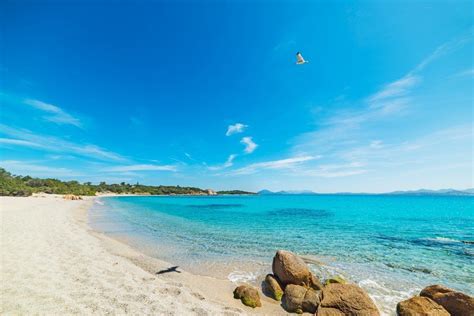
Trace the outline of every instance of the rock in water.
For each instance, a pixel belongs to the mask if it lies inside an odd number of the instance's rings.
[[[288,284],[293,284],[298,285],[309,286],[311,278],[311,273],[303,260],[292,252],[281,250],[279,250],[274,257],[272,267],[273,273],[280,281],[284,287]]]
[[[443,307],[453,316],[474,316],[474,298],[461,292],[458,292],[443,286],[439,285],[432,285],[425,288],[420,292],[420,296],[427,297]]]
[[[356,285],[350,284],[344,284],[332,283],[323,288],[321,301],[316,315],[336,315],[333,310],[328,311],[325,309],[337,309],[343,314],[357,316],[376,316],[380,315],[378,310],[371,298],[361,288]]]
[[[280,301],[283,295],[283,291],[278,281],[272,274],[268,274],[265,279],[265,289],[272,298],[278,301]]]
[[[451,315],[442,307],[428,297],[416,296],[401,302],[397,304],[397,315],[400,316],[447,316]]]
[[[303,313],[303,301],[305,297],[307,290],[305,287],[293,284],[289,284],[285,289],[284,302],[285,309],[289,312],[295,312],[299,314]]]
[[[248,306],[253,308],[262,306],[261,303],[259,294],[257,289],[248,285],[241,285],[235,289],[233,293],[235,299],[240,299],[244,305]]]

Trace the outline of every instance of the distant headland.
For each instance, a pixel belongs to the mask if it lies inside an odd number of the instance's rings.
[[[62,194],[71,194],[76,195],[91,196],[103,194],[121,194],[144,195],[199,195],[203,196],[226,195],[394,195],[429,196],[474,196],[474,188],[462,190],[449,189],[433,190],[422,189],[411,191],[396,191],[385,193],[354,193],[350,192],[328,193],[319,193],[308,190],[297,190],[279,191],[261,190],[257,192],[253,192],[241,190],[226,190],[216,191],[212,189],[204,189],[196,187],[184,186],[170,186],[160,185],[156,186],[139,184],[140,183],[132,184],[122,182],[118,184],[109,184],[103,181],[96,185],[89,182],[81,183],[75,180],[67,181],[63,181],[51,178],[42,179],[29,176],[14,175],[0,167],[0,196],[29,196],[35,193]]]

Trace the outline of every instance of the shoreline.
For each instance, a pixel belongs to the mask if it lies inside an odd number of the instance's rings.
[[[235,309],[241,309],[243,313],[259,314],[268,315],[289,315],[281,308],[280,303],[264,295],[261,296],[262,302],[264,303],[262,307],[254,309],[242,305],[240,301],[233,298],[233,291],[237,286],[245,283],[241,282],[235,283],[230,280],[211,276],[193,273],[178,267],[179,273],[166,273],[161,274],[164,279],[181,282],[192,288],[198,288],[202,291],[203,297],[217,304],[224,304]],[[92,203],[87,209],[77,215],[77,220],[83,223],[90,233],[100,239],[107,251],[115,255],[121,256],[152,275],[154,275],[158,272],[165,271],[171,268],[177,267],[176,265],[161,259],[149,256],[136,249],[124,241],[107,235],[91,228],[88,223],[88,216]],[[123,195],[107,195],[107,197],[125,196]],[[98,196],[91,199],[92,201],[103,196]],[[136,195],[127,195],[130,196],[138,196]]]
[[[287,315],[277,302],[265,296],[261,296],[264,307],[253,309],[245,306],[233,298],[232,292],[237,285],[229,281],[190,273],[177,268],[178,272],[174,272],[172,264],[158,259],[147,256],[126,244],[94,230],[88,225],[88,214],[90,208],[98,197],[86,197],[81,201],[64,200],[60,195],[39,195],[32,197],[0,197],[2,219],[1,244],[4,251],[2,255],[2,300],[1,313],[18,313],[22,314],[37,313],[65,313],[78,314],[96,312],[100,313],[165,314],[216,314],[233,315],[256,314]]]

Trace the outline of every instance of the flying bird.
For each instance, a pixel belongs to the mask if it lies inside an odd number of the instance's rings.
[[[296,53],[296,57],[297,59],[296,64],[299,65],[303,64],[308,63],[308,61],[304,59],[300,52],[298,52]]]

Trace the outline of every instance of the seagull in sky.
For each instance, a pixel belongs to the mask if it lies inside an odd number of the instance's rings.
[[[296,63],[297,65],[301,65],[307,63],[308,63],[308,61],[304,59],[300,52],[297,52],[296,55],[297,60]]]

